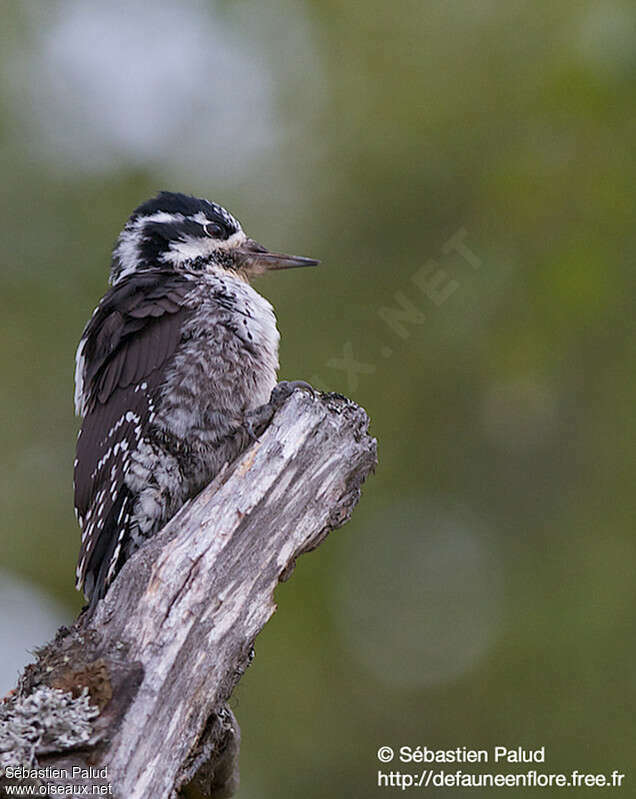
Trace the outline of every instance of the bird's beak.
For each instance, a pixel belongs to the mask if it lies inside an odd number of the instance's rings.
[[[304,257],[272,252],[267,249],[252,239],[247,239],[239,249],[241,264],[247,271],[259,273],[260,272],[319,265],[319,260]]]

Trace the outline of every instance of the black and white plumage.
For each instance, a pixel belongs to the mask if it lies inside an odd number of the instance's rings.
[[[74,474],[76,514],[83,533],[76,578],[93,608],[129,556],[247,445],[258,410],[266,405],[276,384],[279,336],[272,307],[248,282],[250,277],[268,270],[316,264],[310,259],[271,253],[246,236],[237,220],[218,205],[181,194],[163,192],[133,211],[114,248],[110,279],[111,286],[85,328],[76,356],[75,411],[82,417]]]

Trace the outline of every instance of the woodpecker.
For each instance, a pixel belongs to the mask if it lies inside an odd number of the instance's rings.
[[[74,467],[75,510],[82,533],[77,569],[77,588],[84,591],[91,613],[126,560],[148,538],[159,531],[178,509],[244,449],[266,418],[275,387],[278,398],[306,385],[300,381],[277,384],[279,334],[272,305],[251,287],[250,278],[272,270],[317,265],[317,260],[271,252],[246,235],[237,219],[220,205],[180,193],[162,192],[134,210],[117,239],[112,256],[110,286],[86,326],[77,349],[75,380],[75,412],[82,418]]]

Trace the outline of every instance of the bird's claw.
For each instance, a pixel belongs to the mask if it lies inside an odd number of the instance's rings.
[[[296,380],[292,381],[282,381],[277,384],[272,391],[270,398],[269,404],[279,406],[290,396],[297,390],[303,390],[308,391],[315,399],[316,393],[313,387],[305,381],[301,380]]]
[[[255,428],[254,421],[250,418],[246,417],[242,424],[242,428],[247,434],[251,442],[255,442],[259,440]]]
[[[251,443],[259,441],[259,437],[264,431],[270,422],[274,413],[274,408],[268,403],[257,408],[251,411],[243,417],[240,427],[247,435]]]
[[[282,381],[277,384],[272,391],[269,402],[251,411],[240,420],[240,428],[247,436],[250,442],[256,442],[270,423],[275,412],[296,390],[306,390],[315,398],[315,391],[311,385],[304,381],[297,381]]]

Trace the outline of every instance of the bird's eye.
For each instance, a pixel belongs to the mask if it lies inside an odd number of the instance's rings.
[[[203,228],[206,235],[213,238],[218,238],[223,237],[224,231],[221,225],[213,222],[209,222],[205,224],[204,223]]]

